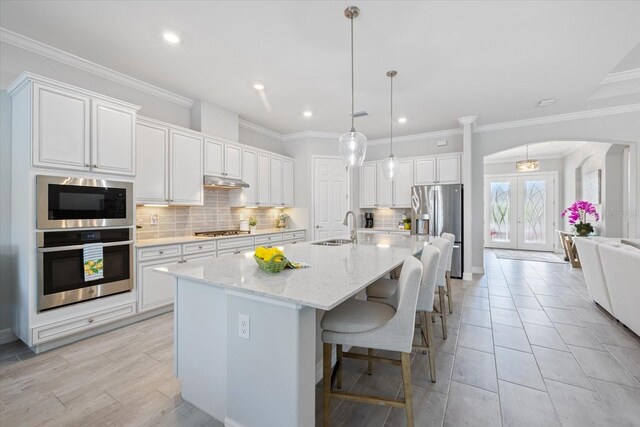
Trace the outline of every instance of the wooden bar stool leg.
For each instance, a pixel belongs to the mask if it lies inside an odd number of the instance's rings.
[[[420,331],[421,342],[423,342],[425,346],[426,346],[430,345],[426,342],[427,338],[427,319],[423,312],[419,312],[418,315],[419,315]],[[426,354],[427,349],[423,349],[421,353]]]
[[[323,347],[323,427],[330,427],[330,409],[331,387],[331,361],[332,345],[324,342]]]
[[[411,374],[410,367],[410,353],[401,353],[401,361],[403,381],[404,391],[404,401],[406,413],[408,427],[414,427],[412,396]]]
[[[440,286],[438,288],[439,293],[440,307],[440,314],[442,322],[443,339],[447,340],[447,324],[446,320],[447,312],[445,304],[444,295],[445,292],[444,287]]]
[[[446,274],[447,297],[448,302],[449,312],[451,314],[453,313],[452,308],[452,289],[451,278],[450,276],[451,274],[449,270]]]
[[[342,345],[339,344],[335,347],[337,347],[337,362],[336,383],[336,387],[339,389],[343,388],[342,387],[342,378],[343,368],[342,364],[343,360],[342,355]]]
[[[367,371],[368,375],[372,375],[372,371],[373,363],[371,359],[369,359],[368,362],[368,366]],[[368,355],[369,357],[373,356],[373,349],[369,348],[368,349]]]
[[[427,322],[427,313],[423,312],[425,319],[426,326],[427,331],[426,331],[429,350],[429,360],[431,381],[435,384],[436,380],[435,351],[433,343],[434,343],[433,334],[433,327],[431,322]]]

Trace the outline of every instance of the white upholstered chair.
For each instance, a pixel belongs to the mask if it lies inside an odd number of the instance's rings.
[[[587,288],[592,299],[611,314],[614,315],[610,299],[609,290],[606,282],[598,248],[598,246],[607,241],[601,239],[586,237],[574,237],[574,241],[581,261],[581,265]]]
[[[405,408],[408,426],[413,426],[412,392],[410,366],[410,356],[414,334],[416,305],[423,272],[422,264],[415,258],[411,256],[406,258],[398,284],[396,309],[387,304],[353,299],[348,300],[326,313],[321,321],[323,348],[323,418],[324,426],[330,426],[330,400],[333,397],[357,402]],[[401,366],[404,389],[404,399],[386,398],[341,391],[342,357],[348,357],[394,364]],[[341,352],[344,345],[400,352],[400,360],[375,356],[346,352]],[[337,345],[336,382],[337,390],[332,389],[332,379],[331,358],[333,344]]]
[[[448,304],[449,312],[450,314],[453,313],[452,308],[452,292],[451,273],[452,261],[453,249],[455,242],[455,235],[450,233],[445,232],[441,234],[441,237],[449,241],[450,243],[450,249],[448,255],[448,264],[446,274],[446,292]]]
[[[606,243],[598,245],[598,249],[608,289],[614,316],[622,323],[637,334],[640,334],[640,316],[638,310],[640,306],[640,250],[630,245],[622,244],[615,245]],[[585,264],[583,260],[582,264],[584,269]]]
[[[439,261],[435,280],[439,298],[439,307],[436,308],[434,315],[440,316],[442,325],[443,339],[447,339],[447,309],[445,301],[446,297],[446,272],[448,265],[447,255],[450,250],[451,244],[448,240],[441,237],[436,237],[430,244],[439,249],[441,255]]]

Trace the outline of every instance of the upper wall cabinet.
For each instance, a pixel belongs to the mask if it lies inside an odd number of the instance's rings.
[[[397,208],[411,208],[411,188],[413,185],[413,179],[414,161],[409,159],[410,160],[400,160],[398,174],[396,178],[392,183],[392,207]]]
[[[415,185],[430,185],[436,182],[436,158],[425,158],[421,159],[415,159],[415,176],[414,181]]]
[[[461,183],[461,169],[460,165],[461,159],[459,155],[453,155],[455,156],[439,157],[437,159],[437,183],[442,184],[456,184]]]
[[[269,155],[265,153],[259,153],[257,163],[257,180],[259,184],[257,186],[257,195],[256,206],[268,207],[271,206],[270,192],[271,180],[270,171],[271,159]]]
[[[377,168],[376,163],[365,163],[360,169],[360,204],[361,208],[376,208],[376,190]]]
[[[285,207],[294,207],[294,162],[288,159],[284,159],[283,162],[282,183],[283,193],[283,202]]]
[[[13,98],[14,108],[18,115],[25,115],[15,119],[31,118],[32,166],[49,167],[69,170],[86,171],[120,175],[135,175],[135,132],[136,114],[139,107],[32,74],[25,73],[12,86],[7,89]]]
[[[138,172],[136,176],[136,204],[193,205],[203,205],[203,138],[197,133],[181,129],[172,128],[162,123],[147,119],[139,119],[137,125],[137,150]]]
[[[239,145],[227,142],[223,142],[206,138],[205,141],[205,175],[211,175],[231,178],[240,179],[242,175],[242,149]]]
[[[276,157],[271,157],[270,170],[270,197],[271,205],[277,207],[284,206],[283,191],[283,159]]]

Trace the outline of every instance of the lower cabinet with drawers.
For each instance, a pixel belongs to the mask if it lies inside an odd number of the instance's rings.
[[[165,266],[210,259],[218,257],[238,254],[252,251],[258,246],[272,247],[299,243],[305,241],[306,235],[305,230],[299,230],[230,238],[189,243],[142,247],[137,250],[137,282],[138,312],[142,312],[173,304],[174,300],[174,277],[155,272],[154,267]]]

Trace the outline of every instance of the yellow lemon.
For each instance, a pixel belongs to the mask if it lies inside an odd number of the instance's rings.
[[[284,254],[279,249],[275,248],[271,248],[266,251],[264,258],[264,260],[268,262],[273,260],[275,258],[284,256]]]
[[[255,255],[259,258],[264,259],[267,249],[263,247],[257,247],[255,250]]]

